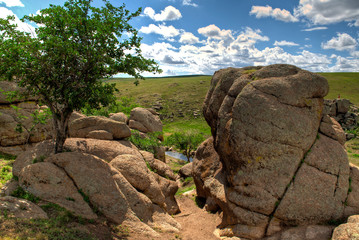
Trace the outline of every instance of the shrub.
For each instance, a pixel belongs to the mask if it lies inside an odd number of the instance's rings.
[[[181,151],[183,151],[183,153],[187,158],[188,162],[190,160],[191,154],[192,151],[196,150],[199,145],[200,144],[205,140],[202,134],[192,133],[174,133],[167,138],[165,144],[168,146],[173,146]]]
[[[131,132],[131,136],[129,139],[136,147],[142,150],[150,152],[154,154],[155,154],[155,148],[158,147],[162,146],[162,144],[159,140],[158,137],[163,134],[161,132],[149,133],[146,134],[146,137],[144,137],[136,130],[132,130]]]
[[[88,116],[90,115],[101,116],[109,117],[110,113],[115,113],[122,112],[126,114],[127,115],[129,115],[132,109],[141,106],[135,102],[133,98],[128,97],[124,96],[125,97],[120,97],[120,100],[113,103],[106,107],[101,107],[97,109],[89,107],[91,105],[87,105],[83,108],[81,110],[82,113]]]

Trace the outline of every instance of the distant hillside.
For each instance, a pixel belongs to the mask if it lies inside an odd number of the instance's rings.
[[[359,73],[355,72],[356,73],[347,73],[342,72],[338,73],[318,73],[323,76],[328,80],[330,89],[329,93],[326,98],[329,99],[333,99],[338,97],[339,94],[341,98],[346,98],[356,105],[359,105]]]
[[[165,132],[170,132],[196,129],[208,136],[210,135],[210,130],[205,121],[201,115],[203,101],[210,85],[211,76],[178,76],[180,77],[150,78],[145,80],[141,80],[138,86],[133,85],[134,79],[125,78],[111,79],[107,82],[115,83],[119,90],[118,97],[123,96],[131,97],[142,106],[147,107],[157,107],[162,116],[165,127]],[[330,99],[337,98],[339,93],[342,98],[349,98],[354,104],[359,105],[359,73],[318,73],[327,78],[330,86],[330,92],[326,98]]]

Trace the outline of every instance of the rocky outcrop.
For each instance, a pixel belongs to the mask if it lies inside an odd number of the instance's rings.
[[[79,118],[73,121],[69,125],[69,133],[70,137],[75,138],[92,138],[104,140],[121,139],[127,138],[127,137],[131,136],[130,130],[126,124],[122,122],[116,121],[105,117],[95,116],[91,116],[89,117],[85,117]]]
[[[14,197],[8,196],[4,197],[0,197],[0,213],[4,214],[6,211],[7,217],[11,217],[29,219],[47,219],[48,217],[46,213],[38,206],[35,204],[27,200],[23,199],[19,199]]]
[[[144,133],[153,132],[162,132],[162,123],[159,116],[158,115],[154,110],[137,107],[131,110],[129,121],[129,126],[131,129],[135,129],[140,131]]]
[[[169,215],[179,211],[174,195],[178,188],[177,184],[172,181],[162,178],[157,174],[149,171],[142,155],[135,146],[126,141],[115,141],[74,138],[68,138],[64,147],[72,151],[58,154],[47,153],[46,148],[54,144],[49,141],[40,143],[30,152],[26,152],[15,160],[14,169],[19,179],[19,183],[22,188],[43,200],[57,204],[65,208],[74,214],[89,219],[97,218],[99,214],[114,222],[137,232],[142,233],[150,238],[157,237],[158,233],[154,230],[165,232],[179,232],[181,226]],[[42,156],[39,160],[34,161],[33,157]],[[102,155],[105,159],[98,157]],[[172,182],[177,186],[172,186]]]
[[[325,102],[324,114],[328,114],[329,116],[333,118],[340,124],[343,129],[347,130],[351,130],[357,127],[358,125],[359,117],[359,113],[358,108],[351,103],[348,99],[344,99],[338,98],[339,99],[329,100],[325,100],[324,104]],[[351,139],[352,138],[356,136],[349,134],[348,134],[347,135],[347,140]]]
[[[121,122],[126,123],[128,122],[128,118],[124,113],[120,112],[118,113],[111,113],[109,116],[110,119]]]
[[[343,144],[343,132],[338,126],[335,120],[327,116],[323,119],[324,96],[328,93],[328,84],[325,78],[290,65],[277,64],[265,67],[253,67],[238,69],[230,68],[217,71],[212,78],[211,87],[207,94],[203,109],[204,115],[212,131],[214,148],[219,156],[220,164],[213,161],[211,157],[201,157],[204,152],[210,152],[210,139],[197,150],[196,157],[204,160],[195,160],[193,173],[199,194],[214,201],[224,211],[221,227],[231,229],[231,235],[252,239],[259,239],[283,231],[292,226],[325,224],[343,218],[349,186],[349,164]],[[211,159],[209,163],[205,164],[206,159]]]
[[[359,216],[357,215],[355,215],[348,218],[347,223],[339,225],[339,226],[334,229],[333,235],[331,239],[334,240],[341,240],[358,239],[359,237]]]
[[[0,81],[0,105],[0,151],[5,153],[14,154],[18,154],[26,150],[26,144],[36,143],[48,139],[52,137],[52,123],[51,119],[47,120],[45,124],[35,122],[34,119],[39,114],[44,114],[45,107],[40,107],[37,103],[37,98],[30,96],[23,95],[22,97],[17,96],[11,100],[7,98],[7,92],[16,91],[21,94],[25,94],[24,89],[18,87],[15,82]]]
[[[163,177],[168,178],[172,180],[176,180],[176,177],[173,172],[171,168],[165,163],[159,160],[154,158],[154,154],[151,153],[146,151],[140,151],[140,152],[145,160],[153,171],[159,175]]]
[[[179,172],[178,172],[181,177],[183,178],[192,177],[192,173],[193,163],[191,163],[193,162],[189,163],[180,168]]]

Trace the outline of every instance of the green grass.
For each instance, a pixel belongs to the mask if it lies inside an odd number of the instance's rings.
[[[340,93],[340,98],[346,98],[356,105],[359,105],[359,73],[347,73],[342,72],[338,73],[318,73],[323,76],[328,80],[329,86],[329,93],[326,97],[326,99],[332,99],[337,98]]]
[[[359,139],[356,138],[346,142],[345,146],[347,150],[348,158],[351,163],[357,166],[359,166]]]
[[[13,179],[12,170],[12,166],[16,156],[0,153],[0,189],[2,188],[4,184],[10,180],[12,177]]]
[[[160,102],[163,108],[160,112],[164,126],[164,132],[165,136],[172,133],[177,132],[195,131],[202,132],[205,137],[211,136],[210,129],[202,115],[202,108],[205,97],[210,85],[211,76],[183,76],[179,77],[149,78],[145,80],[141,80],[138,86],[133,85],[134,79],[127,79],[121,78],[108,80],[107,82],[116,83],[116,86],[120,91],[117,96],[118,98],[123,97],[132,98],[139,105],[146,107],[152,107],[155,103]],[[318,73],[328,80],[330,90],[326,98],[331,99],[337,98],[339,93],[342,98],[347,98],[354,104],[359,105],[359,73]],[[195,110],[201,115],[194,119],[193,113]],[[183,117],[180,116],[182,112]]]

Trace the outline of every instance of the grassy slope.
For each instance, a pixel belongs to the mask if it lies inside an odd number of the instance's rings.
[[[341,98],[346,98],[356,105],[359,105],[359,73],[320,73],[320,75],[324,76],[328,81],[330,89],[329,93],[326,98],[328,99],[332,99],[337,98],[340,93]]]

